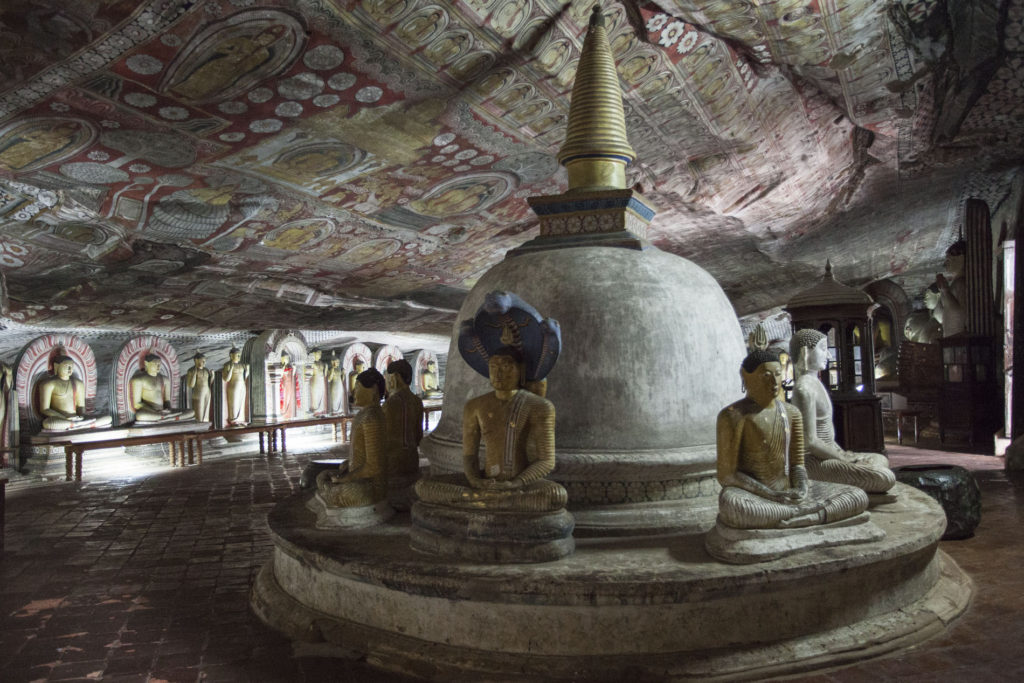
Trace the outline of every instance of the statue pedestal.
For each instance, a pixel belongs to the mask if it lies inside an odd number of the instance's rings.
[[[315,493],[305,505],[316,514],[316,528],[321,529],[360,529],[385,523],[395,514],[395,510],[386,501],[380,501],[372,505],[349,507],[331,507],[324,502],[319,493]]]
[[[544,513],[494,512],[481,509],[463,509],[420,502],[413,504],[410,545],[414,550],[452,559],[474,562],[503,564],[549,562],[564,558],[574,553],[575,543],[572,534],[574,523],[572,515],[565,510]]]
[[[389,478],[388,485],[388,503],[395,509],[399,511],[409,511],[416,500],[414,486],[420,477],[420,473],[418,473],[402,476],[394,476]]]
[[[878,541],[884,538],[884,532],[870,521],[870,514],[865,512],[849,519],[823,525],[791,529],[737,529],[718,522],[707,534],[705,546],[709,554],[720,561],[735,564],[744,564],[764,562],[813,549]]]
[[[356,533],[320,530],[302,495],[280,502],[267,517],[275,551],[254,585],[250,602],[259,618],[300,643],[314,643],[316,654],[363,659],[375,667],[438,680],[564,679],[602,681],[640,680],[755,679],[822,669],[899,651],[941,633],[966,609],[972,590],[970,579],[937,546],[946,523],[941,508],[926,494],[898,484],[900,503],[872,513],[872,521],[885,532],[885,539],[856,545],[817,549],[757,565],[730,565],[717,562],[704,550],[704,533],[638,537],[577,539],[576,552],[560,561],[525,566],[460,562],[409,551],[411,528],[404,517]]]

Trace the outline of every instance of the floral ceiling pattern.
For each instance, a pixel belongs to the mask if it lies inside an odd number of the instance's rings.
[[[592,0],[470,0],[434,3],[427,0],[6,0],[0,10],[0,267],[6,279],[4,315],[19,322],[51,326],[201,332],[279,327],[447,332],[464,294],[484,271],[537,231],[525,197],[562,192],[566,180],[554,157],[563,138],[574,73]],[[720,281],[740,315],[770,309],[809,284],[829,256],[840,278],[856,286],[889,277],[915,295],[940,266],[967,196],[980,196],[994,209],[1013,194],[1024,149],[1024,0],[660,0],[603,4],[624,94],[629,135],[639,157],[629,176],[659,208],[649,236],[657,246],[698,262]]]

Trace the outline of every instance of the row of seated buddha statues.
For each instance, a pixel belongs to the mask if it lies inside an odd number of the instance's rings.
[[[896,482],[883,454],[848,452],[835,443],[831,402],[818,374],[829,362],[826,336],[814,330],[798,330],[790,340],[790,356],[796,361],[792,404],[785,402],[782,390],[783,368],[778,351],[768,349],[763,337],[743,361],[741,371],[746,397],[720,411],[717,423],[718,480],[722,487],[717,523],[704,542],[711,555],[726,562],[743,563],[766,561],[816,547],[874,541],[884,537],[884,532],[870,521],[869,506],[894,502],[895,497],[887,493]]]
[[[423,435],[423,401],[408,388],[412,378],[412,367],[405,359],[390,362],[384,375],[374,368],[363,370],[356,378],[354,403],[358,410],[352,422],[350,443],[351,453],[338,469],[322,471],[317,477],[315,494],[309,505],[318,513],[318,525],[323,527],[356,528],[386,521],[397,510],[408,510],[411,504],[412,488],[419,475],[419,444]],[[387,398],[382,408],[381,401],[386,392]]]

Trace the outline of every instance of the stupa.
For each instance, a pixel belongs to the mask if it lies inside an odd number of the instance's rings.
[[[457,320],[471,318],[491,290],[513,291],[561,323],[565,341],[559,367],[548,377],[548,397],[557,406],[556,469],[551,478],[567,488],[578,535],[616,535],[702,529],[714,521],[719,487],[715,479],[715,422],[718,409],[739,397],[738,365],[746,352],[735,312],[717,282],[698,265],[652,246],[645,238],[655,210],[639,191],[626,187],[626,165],[636,157],[627,137],[620,86],[602,15],[595,11],[583,46],[572,95],[566,138],[558,156],[568,173],[568,192],[555,196],[531,197],[528,202],[540,219],[540,235],[510,253],[478,281],[463,304]],[[437,473],[461,470],[461,411],[466,400],[489,389],[486,381],[461,362],[449,365],[442,419],[421,447]],[[449,358],[458,358],[454,335]]]
[[[279,503],[267,518],[275,550],[254,584],[250,604],[263,621],[297,641],[297,652],[359,659],[377,667],[435,681],[473,680],[738,680],[797,673],[886,654],[942,632],[969,604],[971,581],[937,546],[946,524],[941,507],[925,494],[897,483],[899,502],[874,508],[871,519],[885,533],[879,541],[811,550],[752,565],[724,565],[708,555],[703,540],[716,515],[715,434],[716,412],[739,397],[739,367],[744,350],[734,313],[716,282],[698,266],[649,246],[642,233],[654,212],[640,194],[625,187],[624,167],[633,155],[625,135],[619,87],[600,13],[595,8],[580,60],[567,141],[559,157],[569,170],[570,190],[562,195],[529,200],[541,219],[541,234],[485,274],[468,297],[458,319],[471,317],[490,290],[513,291],[561,323],[564,342],[558,366],[549,374],[548,396],[557,408],[555,479],[566,487],[578,532],[573,556],[533,565],[486,564],[421,554],[411,549],[409,516],[397,515],[384,524],[357,530],[319,530],[302,494]],[[461,461],[460,424],[464,401],[488,388],[466,364],[449,364],[442,423],[424,448],[437,472],[457,471]]]

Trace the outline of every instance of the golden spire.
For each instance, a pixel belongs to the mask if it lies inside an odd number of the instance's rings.
[[[568,169],[569,191],[590,191],[626,188],[625,166],[635,159],[635,154],[627,139],[620,83],[605,28],[605,20],[599,6],[595,4],[579,61],[571,99],[566,138],[558,156],[558,161]]]

